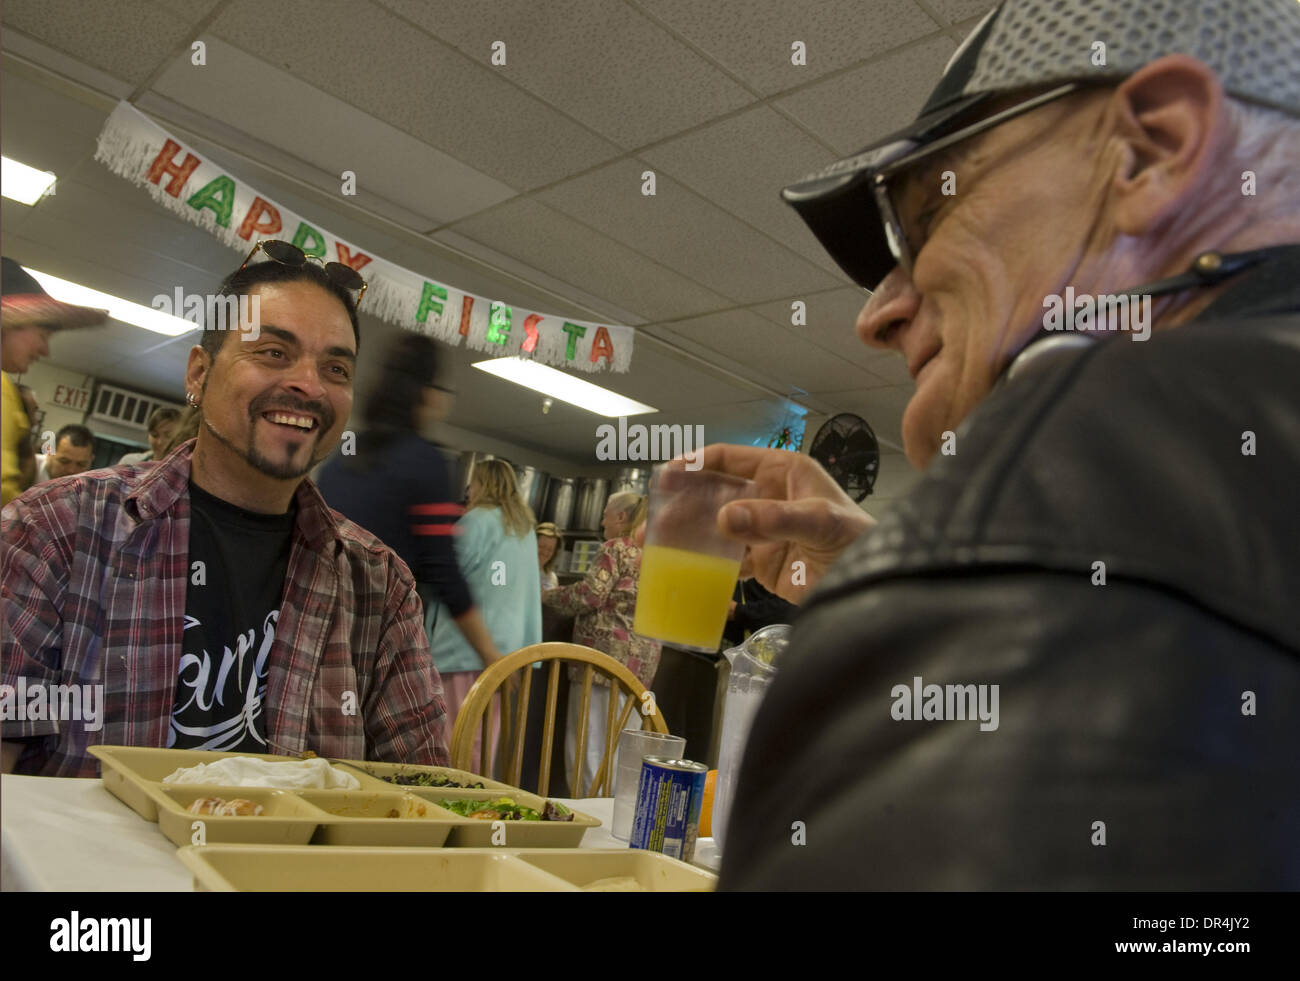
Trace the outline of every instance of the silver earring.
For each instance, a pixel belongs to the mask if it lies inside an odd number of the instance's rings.
[[[198,403],[193,394],[193,393],[187,391],[186,395],[188,404],[192,407],[197,407]]]

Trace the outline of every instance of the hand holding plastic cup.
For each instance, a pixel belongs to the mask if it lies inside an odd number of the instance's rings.
[[[728,502],[760,496],[757,483],[715,471],[691,471],[663,464],[653,470],[650,484],[649,509],[641,565],[633,630],[638,634],[690,650],[716,653],[721,642],[728,608],[737,580],[746,545],[727,538],[717,527],[717,513]]]

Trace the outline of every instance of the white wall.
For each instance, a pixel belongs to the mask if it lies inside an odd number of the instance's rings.
[[[71,409],[55,405],[54,399],[60,385],[70,388],[93,390],[95,382],[93,377],[65,369],[50,361],[39,361],[31,365],[26,373],[16,379],[31,388],[40,407],[45,413],[41,426],[42,432],[56,432],[65,425],[84,423],[87,409]],[[36,452],[44,452],[38,438]]]
[[[894,452],[882,452],[877,479],[873,489],[873,493],[860,502],[860,506],[870,514],[877,514],[898,499],[906,495],[919,477],[919,472],[914,470],[903,454]]]

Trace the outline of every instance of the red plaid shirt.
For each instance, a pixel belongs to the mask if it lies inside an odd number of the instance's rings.
[[[21,756],[18,771],[51,776],[96,776],[99,763],[85,751],[94,743],[165,747],[178,679],[188,577],[190,441],[158,464],[116,467],[39,485],[3,509],[0,585],[4,605],[3,684],[88,685],[103,684],[102,730],[91,732],[80,722],[5,719],[3,738],[34,737]],[[428,650],[421,603],[408,567],[377,538],[329,509],[309,479],[296,490],[298,514],[266,681],[265,730],[277,753],[311,749],[320,756],[431,764],[448,763],[442,685]]]

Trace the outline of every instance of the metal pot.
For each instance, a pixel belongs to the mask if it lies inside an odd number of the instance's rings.
[[[568,530],[571,526],[576,494],[576,478],[553,478],[549,485],[544,519],[555,523],[560,530]]]
[[[549,478],[548,474],[532,466],[515,466],[514,470],[521,497],[536,516],[541,510],[546,498],[546,492]]]
[[[632,491],[643,496],[648,494],[650,471],[645,468],[624,467],[618,471],[614,481],[613,492],[618,493],[626,491]]]
[[[608,481],[602,478],[583,478],[578,482],[577,499],[573,522],[575,528],[581,530],[599,530],[608,496]]]

